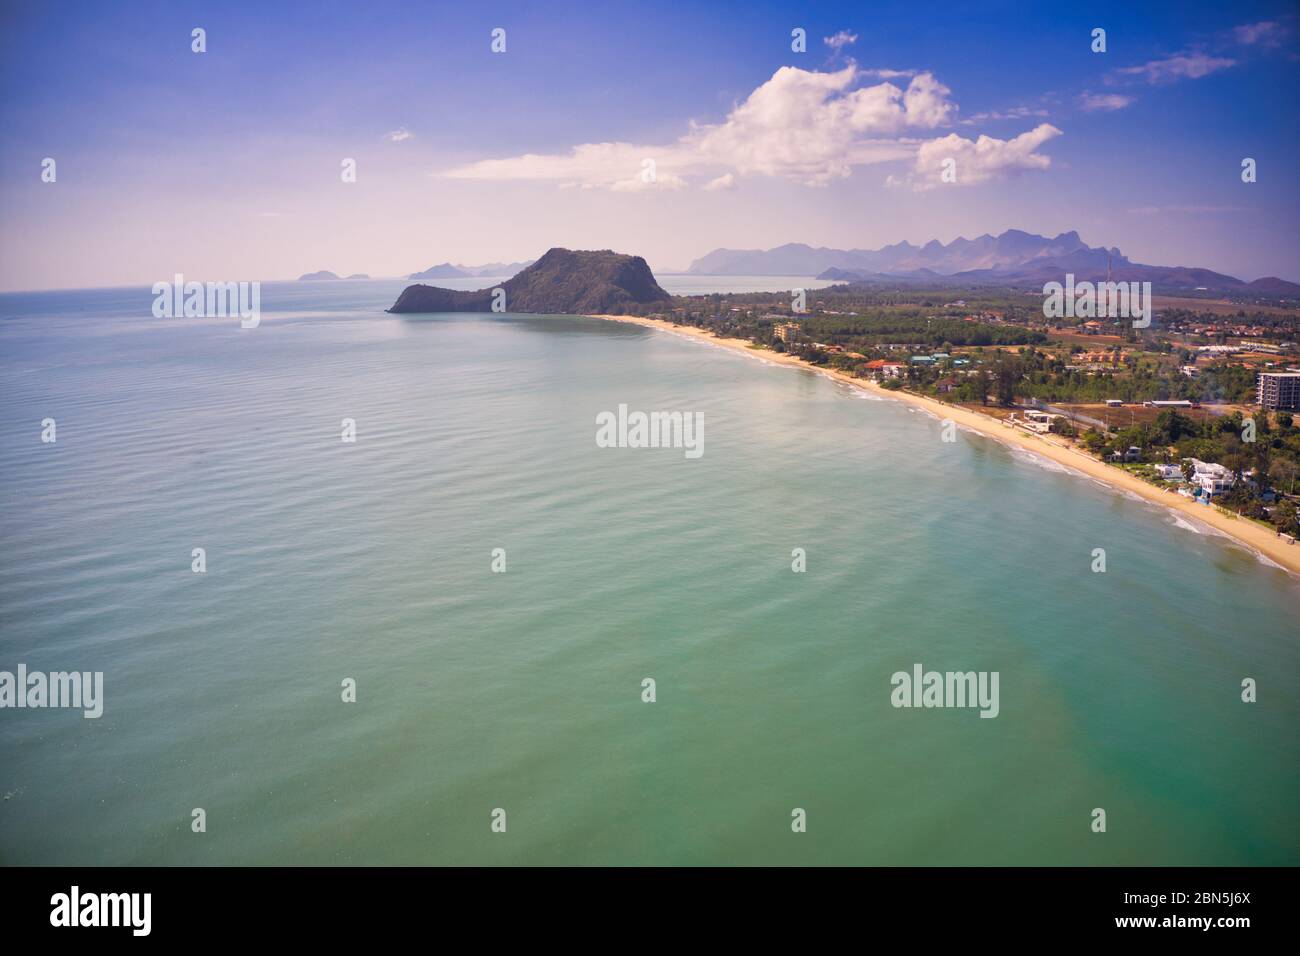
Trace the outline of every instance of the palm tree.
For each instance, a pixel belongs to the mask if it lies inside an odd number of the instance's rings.
[[[1272,462],[1268,475],[1280,486],[1285,483],[1288,487],[1288,494],[1294,494],[1296,477],[1300,477],[1300,466],[1293,460],[1285,458],[1278,458]]]

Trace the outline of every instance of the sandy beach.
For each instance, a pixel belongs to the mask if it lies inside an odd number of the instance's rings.
[[[1018,446],[1111,486],[1167,508],[1227,536],[1294,574],[1300,575],[1300,543],[1293,543],[1249,519],[1228,514],[1215,507],[1202,505],[1169,489],[1161,489],[1070,446],[1057,436],[1041,436],[1008,426],[986,415],[900,390],[891,391],[871,382],[834,370],[813,365],[790,355],[757,349],[748,340],[719,337],[703,330],[666,321],[633,316],[599,315],[592,317],[630,323],[671,332],[762,357],[766,360],[820,373],[854,387],[892,398],[919,407],[942,419],[950,419],[960,426],[1007,444]]]

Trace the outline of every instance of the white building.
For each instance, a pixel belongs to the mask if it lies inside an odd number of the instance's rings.
[[[1194,469],[1192,481],[1208,494],[1220,494],[1230,490],[1234,482],[1234,476],[1230,469],[1216,463],[1208,463],[1194,458],[1190,460]]]
[[[1041,434],[1049,432],[1053,420],[1061,416],[1034,410],[1027,410],[1024,414],[1024,420],[1021,424],[1027,429]]]
[[[783,342],[788,343],[796,338],[801,333],[801,326],[797,323],[789,322],[774,325],[774,336]]]
[[[1266,409],[1291,409],[1300,408],[1300,372],[1260,372],[1257,381],[1257,404]]]

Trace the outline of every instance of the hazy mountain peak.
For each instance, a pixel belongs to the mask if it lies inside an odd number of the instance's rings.
[[[873,250],[813,248],[803,244],[789,244],[769,250],[716,250],[690,264],[688,273],[720,275],[807,275],[840,280],[862,279],[872,281],[897,279],[954,278],[962,282],[1031,286],[1048,281],[1062,281],[1068,272],[1080,280],[1105,280],[1109,270],[1114,281],[1149,281],[1168,289],[1204,287],[1228,289],[1243,287],[1241,280],[1204,269],[1133,264],[1115,247],[1089,247],[1074,229],[1049,237],[1009,228],[995,237],[985,232],[974,241],[959,237],[946,244],[935,238],[918,247],[905,240]]]

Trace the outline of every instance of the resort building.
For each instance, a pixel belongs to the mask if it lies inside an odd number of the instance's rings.
[[[1115,364],[1121,359],[1121,353],[1107,350],[1096,350],[1094,351],[1084,351],[1075,356],[1080,363],[1087,364]]]
[[[1231,489],[1234,481],[1234,476],[1231,470],[1220,464],[1204,462],[1198,459],[1189,459],[1193,466],[1194,472],[1191,482],[1199,487],[1207,494],[1221,494]]]
[[[891,362],[881,359],[876,359],[867,363],[865,369],[870,377],[878,381],[890,378],[898,378],[903,374],[905,367],[903,363],[897,362]]]
[[[1260,372],[1257,381],[1257,404],[1266,409],[1300,409],[1300,372]]]
[[[776,338],[783,342],[788,343],[794,340],[801,332],[801,326],[797,323],[790,322],[775,325],[773,330]]]

